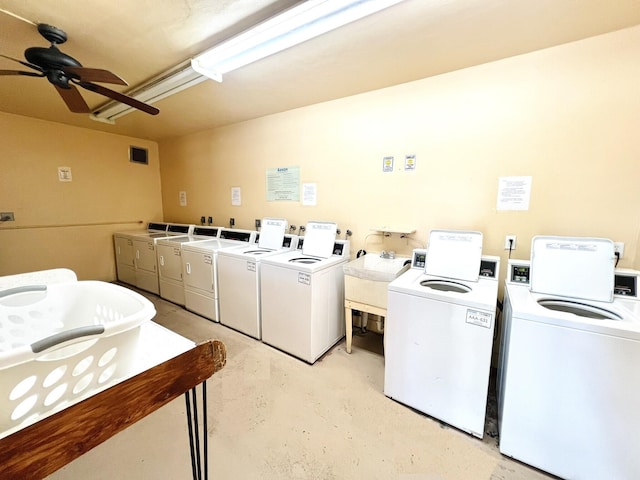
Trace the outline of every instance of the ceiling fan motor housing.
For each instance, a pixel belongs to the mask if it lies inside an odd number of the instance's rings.
[[[64,88],[69,88],[69,80],[72,75],[64,72],[63,69],[67,67],[83,67],[80,63],[72,57],[63,53],[53,45],[49,48],[37,47],[32,47],[25,50],[25,57],[28,62],[40,68],[46,75],[48,80],[55,85]]]

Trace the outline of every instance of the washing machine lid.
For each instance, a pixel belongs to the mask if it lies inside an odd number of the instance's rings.
[[[434,276],[469,281],[478,281],[482,252],[483,236],[481,232],[473,231],[441,230],[432,230],[430,234],[425,266],[425,274]]]
[[[479,309],[495,312],[498,290],[498,282],[492,279],[480,277],[477,282],[468,282],[449,280],[427,275],[417,269],[410,269],[388,284],[389,293],[396,292],[439,302]]]
[[[640,319],[634,311],[628,309],[625,301],[616,299],[612,302],[603,302],[581,299],[570,299],[531,292],[525,285],[506,284],[505,289],[505,299],[511,306],[508,318],[551,325],[573,329],[632,339],[640,341]]]
[[[258,246],[263,249],[270,249],[274,250],[282,248],[285,233],[288,223],[286,219],[270,218],[264,218],[262,221]]]
[[[532,241],[531,256],[531,291],[536,293],[607,302],[613,301],[615,259],[613,242],[609,239],[581,237],[535,236]]]
[[[332,222],[308,222],[306,227],[302,252],[304,256],[310,256],[324,258],[330,258],[332,255],[337,232],[337,224]]]

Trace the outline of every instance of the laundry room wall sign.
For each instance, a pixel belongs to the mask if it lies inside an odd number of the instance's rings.
[[[267,169],[266,176],[266,201],[300,201],[300,167],[295,166],[293,167],[280,167]]]

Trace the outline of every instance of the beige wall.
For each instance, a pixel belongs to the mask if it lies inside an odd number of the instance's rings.
[[[164,213],[168,221],[197,222],[201,215],[212,215],[216,224],[227,225],[229,217],[235,217],[238,228],[252,228],[255,217],[280,216],[299,226],[310,220],[331,220],[353,231],[352,252],[364,247],[370,252],[389,248],[408,254],[413,246],[424,245],[432,228],[477,229],[484,233],[484,253],[506,256],[503,247],[505,234],[517,234],[516,258],[529,258],[531,236],[545,234],[607,237],[625,243],[625,255],[619,266],[639,266],[640,181],[640,26],[591,39],[348,98],[337,100],[160,143]],[[283,166],[300,166],[302,182],[315,182],[318,187],[318,206],[309,207],[297,202],[266,202],[265,169]],[[533,176],[530,210],[522,212],[495,211],[499,176]],[[410,240],[369,236],[371,227],[378,225],[410,226],[417,230]],[[417,154],[417,169],[413,172],[402,171],[404,154]],[[393,173],[382,173],[382,157],[395,155],[397,167]],[[231,206],[230,187],[241,187],[242,206]],[[180,190],[188,192],[188,206],[179,207],[178,196]]]
[[[528,258],[530,238],[536,234],[595,235],[625,242],[625,255],[619,266],[640,267],[640,187],[640,136],[636,135],[640,124],[640,27],[386,89],[292,111],[160,143],[160,166],[156,143],[0,113],[1,148],[0,211],[15,211],[17,221],[0,224],[0,275],[54,267],[72,267],[81,278],[115,279],[112,232],[136,227],[128,222],[160,219],[196,223],[202,215],[213,216],[217,224],[227,224],[229,217],[235,217],[239,228],[252,228],[255,217],[282,216],[298,226],[310,220],[331,220],[353,231],[352,252],[364,247],[370,251],[395,249],[403,254],[425,243],[431,228],[480,229],[485,235],[485,253],[505,255],[502,247],[506,233],[519,236],[515,257]],[[318,206],[306,207],[297,202],[266,202],[265,197],[265,169],[281,166],[300,166],[302,181],[318,185]],[[498,177],[530,174],[533,178],[531,206],[527,212],[496,212]],[[417,230],[410,239],[372,237],[370,228],[377,225],[411,226]],[[128,162],[128,147],[132,144],[150,149],[149,167]],[[405,154],[417,154],[417,171],[403,172],[401,166]],[[73,183],[63,183],[57,180],[58,166],[72,167]],[[398,170],[382,174],[382,157],[395,155]],[[242,207],[231,207],[230,187],[242,188]],[[178,191],[187,191],[188,206],[179,207]]]
[[[72,268],[81,279],[115,280],[115,270],[112,235],[114,231],[140,229],[144,226],[135,222],[162,219],[158,147],[155,142],[108,134],[19,116],[0,113],[0,131],[2,135],[2,153],[0,157],[0,211],[14,211],[16,221],[0,223],[0,275],[60,267]],[[127,157],[130,144],[149,149],[149,165],[132,164]],[[58,177],[59,166],[71,167],[72,182],[59,182]]]

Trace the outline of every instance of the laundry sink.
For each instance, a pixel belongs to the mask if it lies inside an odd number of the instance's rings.
[[[345,274],[345,299],[385,309],[387,308],[387,291],[388,283],[407,270],[410,266],[410,258],[406,257],[384,258],[374,252],[362,256],[344,265],[343,269]]]

